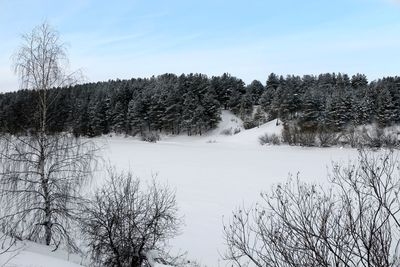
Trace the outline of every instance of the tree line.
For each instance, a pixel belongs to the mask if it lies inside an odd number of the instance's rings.
[[[291,75],[284,77],[272,73],[268,77],[265,86],[259,81],[255,80],[247,85],[240,79],[227,74],[210,78],[202,74],[192,74],[184,75],[166,74],[151,78],[123,80],[111,80],[104,82],[90,83],[51,89],[48,93],[54,100],[48,111],[52,115],[47,126],[50,132],[72,132],[76,135],[93,137],[112,132],[123,134],[134,135],[157,131],[172,134],[200,135],[209,130],[215,128],[220,119],[221,109],[230,110],[244,120],[247,127],[253,127],[267,120],[279,118],[285,122],[291,121],[306,131],[315,131],[322,129],[334,132],[341,131],[348,126],[376,123],[382,127],[400,122],[400,77],[388,77],[369,82],[364,74],[357,74],[351,77],[346,74],[325,73],[317,76],[307,75],[302,77]],[[0,128],[2,132],[16,133],[28,130],[35,131],[36,122],[39,118],[36,108],[39,91],[21,90],[14,92],[0,94]],[[253,113],[255,105],[259,107],[259,112]]]
[[[244,82],[227,74],[210,79],[201,74],[193,74],[177,76],[173,74],[167,74],[147,79],[113,80],[105,82],[90,83],[49,90],[49,94],[53,95],[54,102],[49,108],[49,113],[53,115],[48,124],[49,131],[54,132],[69,131],[78,136],[96,136],[112,132],[133,135],[154,131],[161,131],[173,134],[187,133],[188,135],[202,134],[206,131],[215,127],[220,119],[220,107],[235,109],[238,104],[234,100],[234,96],[240,98],[245,92]],[[37,116],[35,99],[38,92],[30,90],[22,90],[15,92],[2,94],[0,98],[1,120],[1,129],[5,132],[17,133],[29,129],[35,131],[36,120]]]
[[[268,112],[272,118],[278,117],[285,121],[292,120],[305,131],[315,131],[319,128],[324,128],[330,131],[341,131],[349,126],[354,126],[372,123],[376,123],[382,127],[392,125],[400,122],[400,77],[388,77],[376,80],[369,83],[366,76],[362,74],[358,74],[354,75],[350,78],[347,74],[332,74],[328,73],[317,76],[306,75],[301,78],[298,76],[289,76],[285,79],[272,74],[268,78],[266,89],[261,97],[260,102],[264,110]]]

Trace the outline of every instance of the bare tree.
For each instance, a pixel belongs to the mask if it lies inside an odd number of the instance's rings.
[[[181,221],[177,213],[177,206],[174,192],[167,187],[161,186],[154,181],[146,189],[142,188],[138,179],[133,178],[131,173],[117,174],[112,168],[109,172],[110,179],[107,184],[96,192],[93,201],[85,207],[83,214],[82,230],[92,254],[92,259],[101,266],[130,266],[134,267],[151,266],[152,262],[157,261],[165,264],[167,259],[161,256],[166,253],[165,242],[169,239],[177,235]]]
[[[8,235],[41,242],[47,245],[58,245],[64,242],[72,248],[77,249],[71,237],[70,225],[75,215],[77,203],[81,201],[80,190],[83,184],[88,181],[93,165],[96,148],[92,142],[79,139],[68,133],[53,134],[49,133],[47,125],[52,118],[48,111],[57,95],[57,90],[49,90],[55,87],[69,85],[75,81],[74,77],[76,73],[66,74],[68,63],[65,46],[61,43],[58,33],[51,28],[46,22],[37,27],[29,34],[23,36],[23,43],[14,56],[14,68],[20,79],[21,87],[36,91],[37,99],[32,99],[37,105],[38,118],[34,129],[27,129],[23,132],[15,135],[4,134],[0,138],[0,159],[1,163],[0,176],[0,194],[1,202],[0,219],[6,227]]]
[[[18,76],[20,80],[20,86],[24,89],[31,89],[36,91],[38,95],[38,99],[34,100],[38,103],[38,131],[42,134],[46,134],[48,121],[52,119],[52,114],[48,114],[49,107],[53,104],[57,94],[57,90],[49,90],[54,88],[73,85],[83,77],[80,71],[69,72],[69,63],[66,46],[61,40],[58,32],[51,27],[46,21],[33,29],[31,33],[26,34],[22,36],[23,43],[12,57],[14,71]]]
[[[399,194],[400,186],[399,166],[392,152],[374,156],[362,150],[358,163],[345,168],[336,165],[330,179],[331,185],[328,189],[312,184],[303,183],[298,180],[290,180],[286,183],[276,186],[270,194],[262,194],[262,203],[252,208],[245,208],[235,211],[230,222],[224,225],[225,238],[227,245],[226,259],[238,266],[347,266],[383,267],[400,266],[399,250],[400,234]]]
[[[12,225],[10,234],[21,239],[27,239],[44,243],[48,245],[52,244],[58,246],[62,240],[74,248],[73,240],[70,240],[70,223],[75,217],[77,209],[77,204],[83,200],[80,194],[81,187],[87,182],[92,170],[93,152],[97,149],[90,143],[83,142],[68,135],[53,136],[47,136],[43,139],[35,135],[31,136],[16,136],[4,135],[1,139],[1,170],[0,189],[2,205],[2,211],[0,219],[8,225]]]

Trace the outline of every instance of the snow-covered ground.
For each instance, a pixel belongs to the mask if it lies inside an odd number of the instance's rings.
[[[17,245],[12,246],[9,251],[1,255],[0,256],[0,266],[11,267],[50,267],[54,266],[61,267],[75,267],[82,266],[81,263],[82,259],[77,255],[70,254],[65,251],[61,250],[53,251],[53,248],[35,243],[27,241],[17,242]],[[5,244],[5,248],[7,248],[9,244]]]
[[[225,129],[240,127],[232,114],[224,112],[222,121],[217,129],[204,136],[188,137],[184,136],[168,137],[157,143],[147,143],[139,141],[133,138],[115,137],[107,139],[108,145],[103,154],[119,169],[131,170],[137,176],[145,180],[157,174],[159,180],[164,181],[176,188],[177,199],[186,224],[183,229],[183,234],[173,241],[173,245],[177,248],[188,251],[190,256],[209,266],[225,266],[224,262],[220,262],[220,256],[224,251],[222,231],[222,221],[231,215],[231,211],[236,207],[243,204],[249,205],[259,200],[259,192],[268,190],[272,185],[286,180],[290,174],[295,175],[299,172],[300,177],[305,180],[324,183],[329,169],[333,161],[341,161],[345,163],[357,157],[357,151],[353,149],[329,148],[308,148],[285,146],[260,146],[257,138],[264,133],[277,133],[281,132],[281,126],[276,126],[276,121],[270,122],[259,127],[248,130],[242,130],[238,134],[229,136],[219,134]]]
[[[172,241],[172,245],[178,250],[189,252],[189,257],[197,260],[210,267],[219,266],[225,266],[226,262],[220,261],[220,256],[224,251],[224,246],[222,232],[222,221],[230,216],[233,209],[243,204],[250,205],[258,201],[260,192],[269,190],[272,185],[286,180],[290,174],[299,176],[304,180],[324,183],[330,167],[333,161],[340,161],[345,163],[357,157],[357,151],[353,149],[329,148],[308,148],[285,146],[260,146],[257,138],[264,133],[278,133],[282,130],[280,125],[276,126],[276,120],[252,129],[244,131],[241,121],[228,112],[223,112],[223,119],[218,128],[203,136],[187,137],[188,136],[166,137],[156,143],[146,143],[131,137],[117,137],[97,138],[96,141],[104,145],[103,155],[106,160],[121,170],[130,170],[137,176],[144,180],[149,180],[156,174],[159,181],[167,183],[176,190],[177,198],[181,214],[184,215],[185,223],[181,235]],[[73,264],[64,265],[49,261],[49,252],[43,256],[28,248],[25,253],[16,256],[9,266],[77,266]],[[222,130],[241,128],[240,132],[235,135],[221,135]],[[100,184],[102,179],[100,175],[95,177],[94,186]],[[23,260],[39,258],[36,264],[31,260],[23,264]],[[54,260],[60,260],[57,256]]]

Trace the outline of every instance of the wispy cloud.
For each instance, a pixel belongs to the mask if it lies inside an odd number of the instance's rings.
[[[386,2],[398,5],[400,5],[400,0],[383,0]]]

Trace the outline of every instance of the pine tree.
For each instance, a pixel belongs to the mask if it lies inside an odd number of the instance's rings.
[[[140,99],[135,100],[133,99],[129,102],[128,107],[128,122],[130,129],[131,133],[135,135],[139,132],[142,137],[146,129],[150,130],[150,126],[147,119],[148,117],[147,112],[147,108],[144,101]]]
[[[173,93],[169,94],[165,101],[165,114],[163,118],[163,124],[165,129],[173,134],[179,134],[180,130],[180,125],[182,114],[181,116],[182,110],[182,105],[181,100],[177,95],[177,94]]]
[[[247,94],[242,95],[241,99],[240,104],[239,116],[244,120],[247,118],[252,116],[253,108],[253,104],[252,95],[249,93],[245,93]]]
[[[195,125],[194,127],[195,119],[195,112],[199,102],[193,93],[193,92],[189,91],[185,96],[182,113],[182,128],[186,130],[186,131],[189,136],[195,133]]]
[[[205,127],[207,130],[215,128],[220,120],[221,120],[220,115],[221,113],[219,103],[215,98],[211,90],[204,97],[202,103],[203,108],[204,106],[204,115]]]
[[[302,102],[302,114],[300,117],[300,124],[303,129],[306,129],[310,131],[314,131],[318,129],[319,124],[323,123],[324,119],[323,115],[322,114],[324,109],[321,97],[317,94],[316,93],[308,92],[304,97],[303,101]]]
[[[332,98],[331,97],[328,107],[327,113],[329,126],[334,130],[343,130],[349,123],[353,124],[354,120],[353,103],[351,97],[347,96],[336,96]]]
[[[241,92],[238,90],[234,90],[231,95],[227,104],[228,109],[232,111],[234,114],[239,115],[240,115],[240,110],[241,106],[242,96]]]
[[[362,125],[371,123],[373,120],[374,112],[373,107],[373,103],[370,98],[366,96],[357,102],[354,111],[356,115],[355,118],[355,124],[358,125]]]
[[[271,89],[266,89],[262,95],[261,94],[260,101],[259,100],[262,109],[269,114],[269,118],[273,119],[276,118],[277,114],[272,108],[272,104],[275,97],[275,89],[273,89],[269,88]]]
[[[88,111],[89,122],[88,125],[88,135],[91,136],[97,136],[103,134],[107,134],[109,131],[108,115],[109,111],[109,102],[107,98],[99,97],[98,97],[92,101],[89,102]]]
[[[261,124],[265,123],[266,120],[265,115],[260,106],[258,107],[257,108],[253,118],[254,123],[258,126],[262,125]]]
[[[280,79],[276,74],[272,73],[268,76],[268,78],[266,82],[266,90],[276,90],[281,83]]]
[[[393,102],[392,97],[389,91],[385,86],[379,93],[377,101],[378,106],[377,111],[377,115],[376,113],[378,124],[382,127],[387,126],[393,123],[395,119],[396,116],[395,111],[395,107]]]
[[[364,88],[368,85],[368,81],[366,75],[357,73],[359,74],[357,74],[352,76],[351,83],[352,87],[356,89],[363,88]]]
[[[126,130],[127,128],[125,107],[123,105],[119,100],[115,105],[113,114],[112,123],[112,128],[114,132],[120,134],[128,132]]]
[[[261,96],[263,93],[265,88],[264,87],[260,81],[256,80],[254,80],[251,84],[247,86],[246,91],[247,91],[246,94],[250,94],[251,96],[252,103],[253,105],[257,105],[260,104],[260,100]]]

